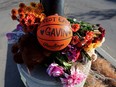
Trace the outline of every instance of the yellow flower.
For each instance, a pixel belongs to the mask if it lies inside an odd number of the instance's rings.
[[[89,44],[88,46],[84,47],[84,50],[87,51],[87,52],[92,50],[94,45],[94,43]]]
[[[92,43],[85,47],[84,48],[85,52],[86,50],[87,52],[92,50],[93,49],[101,46],[101,41],[97,41],[96,43]]]
[[[33,10],[33,14],[37,17],[39,17],[40,16],[42,11],[36,8],[36,9]]]
[[[100,46],[101,45],[101,41],[97,41],[96,44],[95,42],[93,48],[96,48]]]
[[[41,22],[42,22],[46,16],[44,13],[42,13],[39,15],[40,21]]]

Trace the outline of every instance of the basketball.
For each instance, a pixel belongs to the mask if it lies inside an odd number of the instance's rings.
[[[40,44],[45,48],[51,51],[59,51],[65,48],[70,42],[72,38],[72,34],[73,36],[71,26],[69,21],[64,17],[56,15],[52,15],[47,17],[41,22],[41,23],[38,28],[37,33],[37,37]]]

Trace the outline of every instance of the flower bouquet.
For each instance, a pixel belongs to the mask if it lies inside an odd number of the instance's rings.
[[[96,48],[102,45],[103,41],[104,41],[105,31],[99,24],[92,24],[81,21],[76,20],[78,19],[66,18],[67,20],[70,24],[70,28],[72,32],[72,35],[70,43],[64,48],[61,50],[56,51],[52,51],[48,50],[41,46],[37,39],[37,34],[38,28],[44,19],[47,17],[44,11],[44,8],[42,4],[41,3],[37,3],[31,2],[30,5],[25,5],[24,3],[20,3],[18,9],[12,9],[11,13],[11,17],[13,20],[17,20],[19,23],[17,26],[16,30],[10,33],[7,33],[8,41],[13,44],[14,44],[12,50],[14,57],[15,62],[19,64],[20,64],[24,63],[27,67],[30,75],[33,68],[33,67],[30,66],[36,66],[34,65],[40,64],[45,67],[46,67],[46,73],[51,77],[53,77],[60,80],[63,86],[64,87],[74,87],[74,86],[79,84],[84,80],[85,80],[87,76],[79,67],[80,66],[79,64],[85,65],[86,64],[90,61],[96,61],[94,60],[98,57],[97,56],[94,51],[95,51]],[[25,41],[25,37],[28,37],[27,41]],[[32,47],[32,49],[28,50],[29,47]],[[36,42],[37,42],[36,47],[34,48]],[[38,56],[34,56],[38,54],[40,56],[36,57]],[[29,55],[28,57],[27,59],[27,55]],[[39,48],[39,50],[37,49],[36,48]]]

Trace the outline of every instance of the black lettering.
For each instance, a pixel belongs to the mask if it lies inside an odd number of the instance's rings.
[[[48,18],[47,21],[48,22],[52,21],[52,18]]]
[[[41,35],[45,35],[43,34],[50,36],[59,37],[59,36],[63,37],[66,36],[66,37],[71,34],[71,31],[61,28],[57,28],[53,27],[55,28],[48,27],[44,30],[40,30]]]
[[[63,46],[65,45],[63,44],[58,45],[56,42],[54,45],[47,44],[49,43],[44,42],[43,45],[48,48],[53,49],[59,49]]]
[[[62,17],[60,17],[58,18],[59,22],[63,23],[64,21],[65,20],[60,18]]]
[[[53,28],[51,32],[51,36],[56,36],[55,32],[55,28]]]
[[[68,36],[68,33],[66,29],[62,29],[62,36]]]
[[[45,34],[44,33],[44,30],[40,30],[41,35]]]
[[[59,22],[63,23],[67,23],[67,20],[63,18],[59,17],[58,20]]]
[[[50,33],[51,28],[49,27],[47,27],[45,31],[45,34],[49,36],[51,36],[51,31]]]
[[[42,23],[51,22],[51,21],[54,22],[56,21],[56,17],[51,17],[53,18],[45,18]]]
[[[62,31],[61,36],[64,37],[64,32],[62,28],[61,31],[61,33]]]
[[[57,38],[59,35],[60,37],[61,29],[57,30],[56,28],[56,34]]]
[[[57,21],[56,20],[56,17],[53,17],[53,22]]]

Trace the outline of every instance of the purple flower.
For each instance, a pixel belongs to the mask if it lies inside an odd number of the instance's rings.
[[[66,49],[62,52],[62,54],[66,54],[68,56],[68,60],[73,61],[71,62],[76,62],[78,59],[79,58],[81,49],[78,49],[70,45],[68,45]]]
[[[80,50],[72,50],[71,52],[70,50],[70,55],[68,55],[68,59],[72,61],[72,62],[76,62],[78,59],[80,55]]]
[[[81,83],[86,77],[86,75],[81,72],[78,68],[76,68],[73,66],[70,71],[71,71],[71,74],[69,75],[65,73],[65,78],[60,78],[63,85],[63,87],[74,87],[76,85]]]
[[[21,24],[18,24],[16,30],[23,30],[23,26],[22,28]]]
[[[60,76],[64,73],[63,69],[64,71],[63,67],[59,66],[57,65],[59,64],[53,63],[50,65],[49,66],[47,69],[47,72],[49,76],[53,76],[56,77]]]

